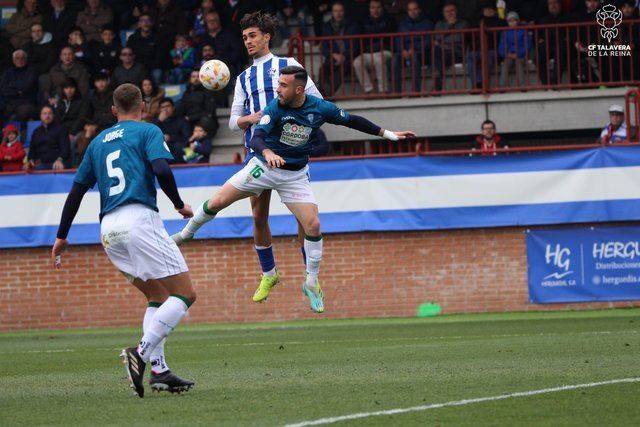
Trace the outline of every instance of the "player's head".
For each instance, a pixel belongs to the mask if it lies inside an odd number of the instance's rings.
[[[144,104],[142,100],[142,95],[140,90],[135,84],[125,83],[117,87],[113,95],[113,100],[112,113],[119,118],[123,116],[132,116],[136,117],[144,112]]]
[[[287,66],[280,70],[279,84],[276,90],[278,97],[279,103],[284,106],[288,106],[303,97],[308,77],[308,75],[305,69],[299,66]]]
[[[242,31],[242,36],[245,47],[249,55],[253,58],[259,58],[269,53],[269,44],[275,35],[275,31],[277,27],[277,19],[272,15],[260,12],[255,12],[246,15],[241,19],[240,24]]]
[[[484,139],[491,140],[494,136],[496,132],[496,127],[494,122],[490,120],[486,120],[481,124],[481,129],[482,135]]]

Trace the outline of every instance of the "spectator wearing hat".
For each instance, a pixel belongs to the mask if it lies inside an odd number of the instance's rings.
[[[40,115],[41,125],[35,129],[32,135],[30,147],[28,155],[28,162],[24,168],[26,169],[33,168],[37,170],[61,170],[69,165],[71,152],[69,134],[65,128],[60,124],[54,121],[54,111],[51,106],[46,105],[41,108]]]
[[[501,32],[498,47],[498,53],[503,62],[502,63],[499,81],[500,87],[504,87],[508,84],[510,68],[515,64],[515,72],[519,87],[525,86],[526,68],[527,64],[526,57],[532,45],[530,37],[525,29],[517,29],[520,24],[520,19],[518,13],[514,11],[510,11],[507,15],[507,22],[510,29]]]
[[[7,124],[2,131],[3,137],[0,146],[0,171],[5,172],[10,172],[21,171],[23,167],[23,160],[25,156],[25,151],[22,144],[18,139],[19,132],[18,128],[13,124]]]
[[[490,120],[485,120],[481,125],[481,134],[476,137],[475,142],[474,150],[480,151],[482,155],[495,155],[497,154],[496,150],[502,148],[509,148],[505,140],[496,131],[496,126],[494,122]]]
[[[604,127],[597,142],[604,144],[609,144],[622,143],[627,141],[627,126],[625,120],[624,108],[621,105],[615,104],[610,106],[609,111],[610,122]]]
[[[37,84],[38,84],[36,72],[31,66],[27,65],[27,55],[24,50],[19,49],[14,51],[12,55],[13,65],[5,70],[0,79],[0,114],[13,119],[21,121],[25,121],[31,118],[37,113],[36,104]]]

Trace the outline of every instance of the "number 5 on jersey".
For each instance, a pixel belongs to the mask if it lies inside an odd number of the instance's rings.
[[[110,178],[114,178],[118,181],[116,185],[112,186],[109,190],[109,196],[114,196],[119,194],[123,192],[126,186],[126,183],[123,171],[120,167],[114,167],[114,161],[120,157],[121,150],[117,150],[107,155],[106,160],[107,173]]]

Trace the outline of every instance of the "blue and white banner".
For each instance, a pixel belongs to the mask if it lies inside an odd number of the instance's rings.
[[[605,228],[550,230],[540,230],[527,232],[528,279],[530,300],[534,303],[559,303],[574,302],[635,300],[640,299],[640,227],[611,227]]]
[[[640,147],[609,147],[604,148],[547,153],[465,157],[418,157],[342,160],[313,162],[310,169],[312,185],[320,208],[323,233],[400,230],[421,230],[629,220],[640,220]],[[49,245],[53,241],[66,195],[72,184],[73,173],[0,176],[0,248]],[[183,199],[194,206],[209,197],[241,166],[204,166],[174,170]],[[239,238],[253,235],[249,201],[243,200],[221,212],[217,218],[202,228],[197,238]],[[70,233],[69,240],[76,244],[99,243],[99,197],[97,191],[90,191],[85,198]],[[275,235],[292,235],[296,233],[296,222],[274,192],[271,207],[270,224]],[[184,224],[164,195],[158,197],[160,212],[170,233],[179,230]]]

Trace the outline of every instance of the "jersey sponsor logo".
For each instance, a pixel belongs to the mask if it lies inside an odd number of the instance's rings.
[[[307,116],[308,121],[312,124],[314,120],[314,115],[313,113],[309,113]]]
[[[272,67],[272,68],[269,69],[268,72],[269,77],[273,77],[272,78],[277,75],[278,71],[277,69]]]
[[[344,110],[342,109],[340,109],[340,114],[339,112],[340,116],[342,116],[344,119],[345,115],[346,115]]]
[[[284,121],[291,120],[295,120],[295,117],[291,116],[285,116],[280,120]]]
[[[285,144],[292,146],[298,146],[307,143],[310,135],[312,131],[312,128],[297,124],[285,123],[282,130],[280,141]]]
[[[270,123],[271,119],[269,115],[266,115],[262,116],[259,122],[259,124],[264,125],[268,125],[266,124]]]
[[[121,138],[123,137],[124,129],[119,129],[110,132],[105,135],[102,142],[105,143],[110,142],[116,139]]]

